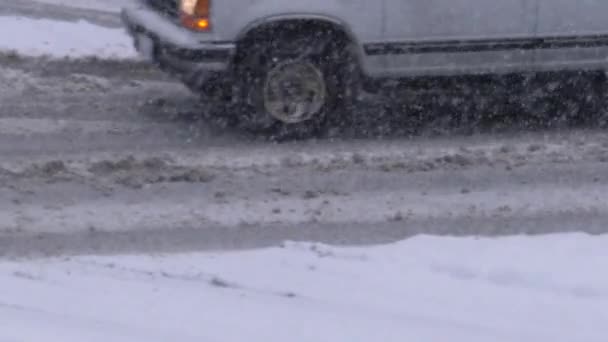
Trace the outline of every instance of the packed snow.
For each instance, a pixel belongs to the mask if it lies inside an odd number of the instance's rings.
[[[579,235],[538,236],[493,239],[420,237],[388,246],[340,248],[317,244],[288,242],[277,248],[252,251],[143,256],[88,256],[28,261],[7,261],[0,263],[0,341],[52,342],[89,341],[224,341],[322,341],[367,342],[372,341],[529,342],[548,341],[605,342],[605,327],[608,322],[608,275],[604,272],[608,238]]]
[[[59,58],[68,57],[78,58],[83,57],[92,57],[116,59],[126,59],[137,58],[137,54],[133,46],[132,40],[124,29],[106,28],[83,21],[73,22],[68,22],[46,19],[37,19],[25,17],[0,16],[0,26],[4,32],[11,32],[11,34],[0,36],[0,51],[15,51],[22,55],[35,56],[47,56]]]
[[[137,2],[137,0],[105,0],[101,1],[97,0],[36,0],[32,2],[38,3],[42,3],[62,6],[65,7],[88,9],[118,13],[122,7]]]

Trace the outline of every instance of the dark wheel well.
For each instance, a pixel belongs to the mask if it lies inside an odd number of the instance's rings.
[[[331,39],[333,43],[339,48],[347,50],[353,46],[355,42],[349,35],[346,30],[339,25],[335,23],[324,20],[312,19],[288,19],[275,21],[257,26],[247,32],[237,43],[237,51],[234,62],[237,66],[256,45],[273,44],[285,40],[306,35],[317,38],[321,41]],[[354,61],[358,62],[354,50],[350,50]]]
[[[267,23],[256,27],[245,34],[237,43],[237,51],[233,64],[234,85],[233,89],[235,96],[233,102],[238,113],[237,123],[246,129],[257,134],[261,133],[276,139],[313,136],[319,133],[333,120],[340,120],[357,97],[359,85],[360,70],[355,41],[351,39],[346,30],[332,22],[322,20],[290,19]],[[297,62],[301,60],[310,63],[322,73],[327,93],[322,108],[310,118],[299,122],[287,122],[268,112],[265,106],[263,90],[267,79],[267,73],[282,63]]]

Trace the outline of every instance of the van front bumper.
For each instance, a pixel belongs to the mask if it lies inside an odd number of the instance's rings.
[[[134,40],[134,45],[142,57],[156,64],[164,71],[184,76],[211,74],[221,73],[229,70],[237,45],[231,42],[201,41],[200,35],[180,26],[170,18],[150,8],[145,3],[139,3],[133,6],[123,9],[121,15],[123,23]]]

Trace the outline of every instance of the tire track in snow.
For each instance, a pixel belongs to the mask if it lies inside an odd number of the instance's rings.
[[[42,67],[29,72],[8,68],[1,69],[0,75],[10,86],[3,89],[0,123],[0,252],[6,256],[25,256],[46,254],[115,253],[258,247],[274,244],[286,239],[351,244],[377,243],[398,240],[417,234],[476,235],[543,234],[562,231],[607,232],[608,222],[608,137],[604,131],[575,129],[489,135],[404,138],[398,134],[383,140],[336,138],[274,144],[214,126],[202,120],[183,119],[184,114],[194,116],[205,108],[178,83],[143,79],[131,84],[114,75],[103,77],[73,73],[62,75],[50,65],[48,72]],[[375,110],[372,104],[359,110]]]

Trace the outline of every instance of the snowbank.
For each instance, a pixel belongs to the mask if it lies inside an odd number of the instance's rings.
[[[71,57],[75,58],[82,57],[91,57],[119,59],[132,58],[138,58],[130,38],[125,30],[101,27],[84,21],[74,22],[67,22],[45,19],[37,19],[22,17],[0,16],[0,26],[4,32],[10,33],[0,36],[0,50],[16,51],[20,54],[32,56]]]
[[[560,235],[547,237],[521,237],[497,239],[462,239],[422,237],[392,245],[369,248],[338,248],[315,244],[287,243],[281,248],[256,251],[147,256],[79,257],[61,259],[0,263],[0,341],[91,341],[224,341],[302,341],[363,342],[444,341],[448,342],[605,341],[605,325],[608,320],[608,275],[603,271],[608,255],[608,236]]]
[[[35,0],[34,2],[38,3],[42,3],[55,5],[59,5],[63,7],[74,8],[91,9],[110,12],[117,13],[119,12],[121,8],[132,4],[137,2],[137,0],[105,0],[101,1],[97,0]]]

